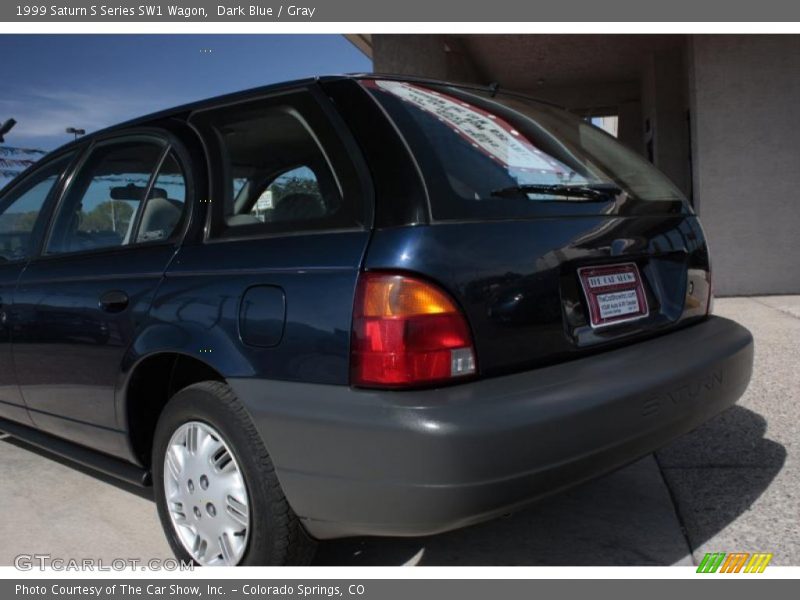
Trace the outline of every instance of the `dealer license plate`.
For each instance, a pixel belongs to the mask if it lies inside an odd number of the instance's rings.
[[[591,326],[597,328],[643,318],[648,315],[648,306],[640,274],[637,266],[634,262],[615,265],[579,268],[578,273],[588,306]]]

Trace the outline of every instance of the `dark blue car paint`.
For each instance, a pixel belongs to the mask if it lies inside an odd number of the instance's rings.
[[[421,273],[440,283],[460,301],[473,328],[481,374],[491,375],[563,360],[635,335],[649,335],[685,320],[705,318],[705,304],[686,304],[687,270],[694,271],[694,292],[704,290],[708,261],[704,239],[694,216],[621,218],[589,216],[569,219],[547,219],[505,222],[459,223],[375,231],[365,267],[369,269],[400,269]],[[648,318],[604,331],[590,328],[575,274],[579,266],[612,262],[636,261],[642,273],[651,310]]]
[[[5,418],[28,425],[33,425],[21,395],[14,370],[13,357],[11,346],[11,332],[8,322],[8,310],[11,305],[16,282],[25,264],[0,264],[0,310],[2,314],[0,318],[0,418]]]
[[[274,347],[279,345],[283,337],[286,319],[286,296],[283,288],[273,285],[254,285],[246,290],[240,304],[238,319],[238,326],[242,342],[246,345],[260,347]]]
[[[304,394],[316,394],[335,386],[338,395],[357,400],[347,408],[357,424],[354,408],[381,395],[374,392],[350,395],[349,378],[349,345],[354,296],[359,272],[365,269],[409,271],[441,284],[464,310],[474,334],[481,382],[455,387],[441,397],[453,400],[491,388],[488,379],[521,372],[619,347],[706,319],[709,261],[702,230],[688,207],[672,213],[621,205],[568,207],[571,216],[552,217],[553,206],[544,207],[542,217],[509,221],[431,223],[427,194],[419,168],[395,130],[382,119],[382,113],[353,80],[341,78],[287,85],[315,87],[317,100],[325,102],[324,89],[346,123],[345,143],[363,182],[371,220],[361,229],[266,236],[255,239],[207,239],[209,195],[215,183],[196,133],[184,123],[195,109],[254,98],[281,90],[273,87],[180,108],[96,134],[100,138],[146,127],[163,132],[181,147],[181,159],[192,166],[187,201],[194,207],[178,239],[166,243],[55,257],[35,257],[27,264],[0,264],[0,306],[3,312],[0,352],[0,417],[28,425],[146,468],[146,461],[130,442],[129,416],[138,409],[127,392],[138,368],[157,356],[190,356],[253,396],[242,399],[257,419],[274,412],[315,419],[301,407],[286,408],[296,399],[270,397],[303,385]],[[604,330],[590,328],[576,271],[579,266],[635,261],[642,273],[651,313],[646,319]],[[108,313],[97,304],[109,291],[124,292],[130,302],[124,310]],[[384,391],[384,403],[413,406],[413,391],[394,396]],[[382,132],[387,153],[376,152],[375,141],[366,139],[372,129]],[[737,332],[736,361],[747,362],[744,333]],[[404,420],[402,410],[382,410],[378,404],[367,413]],[[387,187],[386,183],[402,172],[405,183]],[[291,447],[275,453],[288,465]],[[422,397],[429,404],[437,392],[427,390]],[[731,397],[715,400],[721,408]],[[263,299],[256,311],[248,304]],[[326,404],[326,415],[338,412]],[[262,432],[276,427],[260,424]]]
[[[79,256],[60,255],[32,261],[19,279],[12,308],[14,361],[20,387],[34,424],[43,430],[58,436],[68,430],[70,439],[94,446],[101,442],[103,451],[119,456],[124,437],[113,433],[122,429],[115,403],[115,389],[122,359],[144,330],[150,308],[163,275],[176,250],[172,244],[138,248],[130,247]],[[121,290],[129,297],[129,305],[124,311],[113,313],[102,310],[99,304],[100,297],[109,290]]]

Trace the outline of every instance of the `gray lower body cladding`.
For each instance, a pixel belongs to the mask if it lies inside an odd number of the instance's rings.
[[[252,379],[233,379],[229,382],[248,409],[271,454],[287,498],[311,534],[321,539],[359,535],[415,536],[432,534],[464,526],[502,514],[540,497],[623,466],[686,433],[734,403],[746,389],[752,372],[753,340],[748,330],[725,318],[715,317],[663,336],[582,359],[532,371],[437,389],[399,392]]]

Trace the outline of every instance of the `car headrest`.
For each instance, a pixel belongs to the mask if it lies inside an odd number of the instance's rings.
[[[164,197],[151,197],[147,202],[139,230],[140,231],[139,240],[166,239],[171,235],[181,216],[182,212],[180,208]]]
[[[326,207],[323,201],[319,196],[305,193],[293,193],[285,196],[279,200],[271,216],[271,221],[275,222],[280,221],[293,221],[306,220],[324,217],[327,211]]]

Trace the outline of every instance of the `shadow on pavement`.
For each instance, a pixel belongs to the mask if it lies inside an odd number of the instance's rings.
[[[765,437],[766,421],[760,415],[742,407],[734,406],[697,430],[679,439],[658,454],[658,462],[666,471],[667,482],[678,477],[678,469],[691,471],[688,485],[679,485],[677,491],[666,488],[658,463],[651,456],[607,476],[538,502],[529,509],[507,518],[428,538],[361,538],[326,542],[320,545],[316,563],[321,565],[650,565],[691,564],[691,551],[735,520],[766,490],[785,462],[787,452],[783,446]],[[742,476],[708,477],[709,469],[731,464],[750,464],[759,466],[758,473]],[[673,503],[673,494],[678,502],[678,514]],[[691,516],[685,513],[691,505]]]
[[[657,453],[659,463],[672,494],[692,547],[696,549],[712,538],[749,509],[773,481],[786,462],[787,452],[784,446],[765,437],[767,422],[761,415],[739,406],[734,407]],[[780,516],[773,514],[764,518],[763,525],[781,535],[780,524],[775,522]],[[762,533],[768,538],[770,533],[766,528]]]

